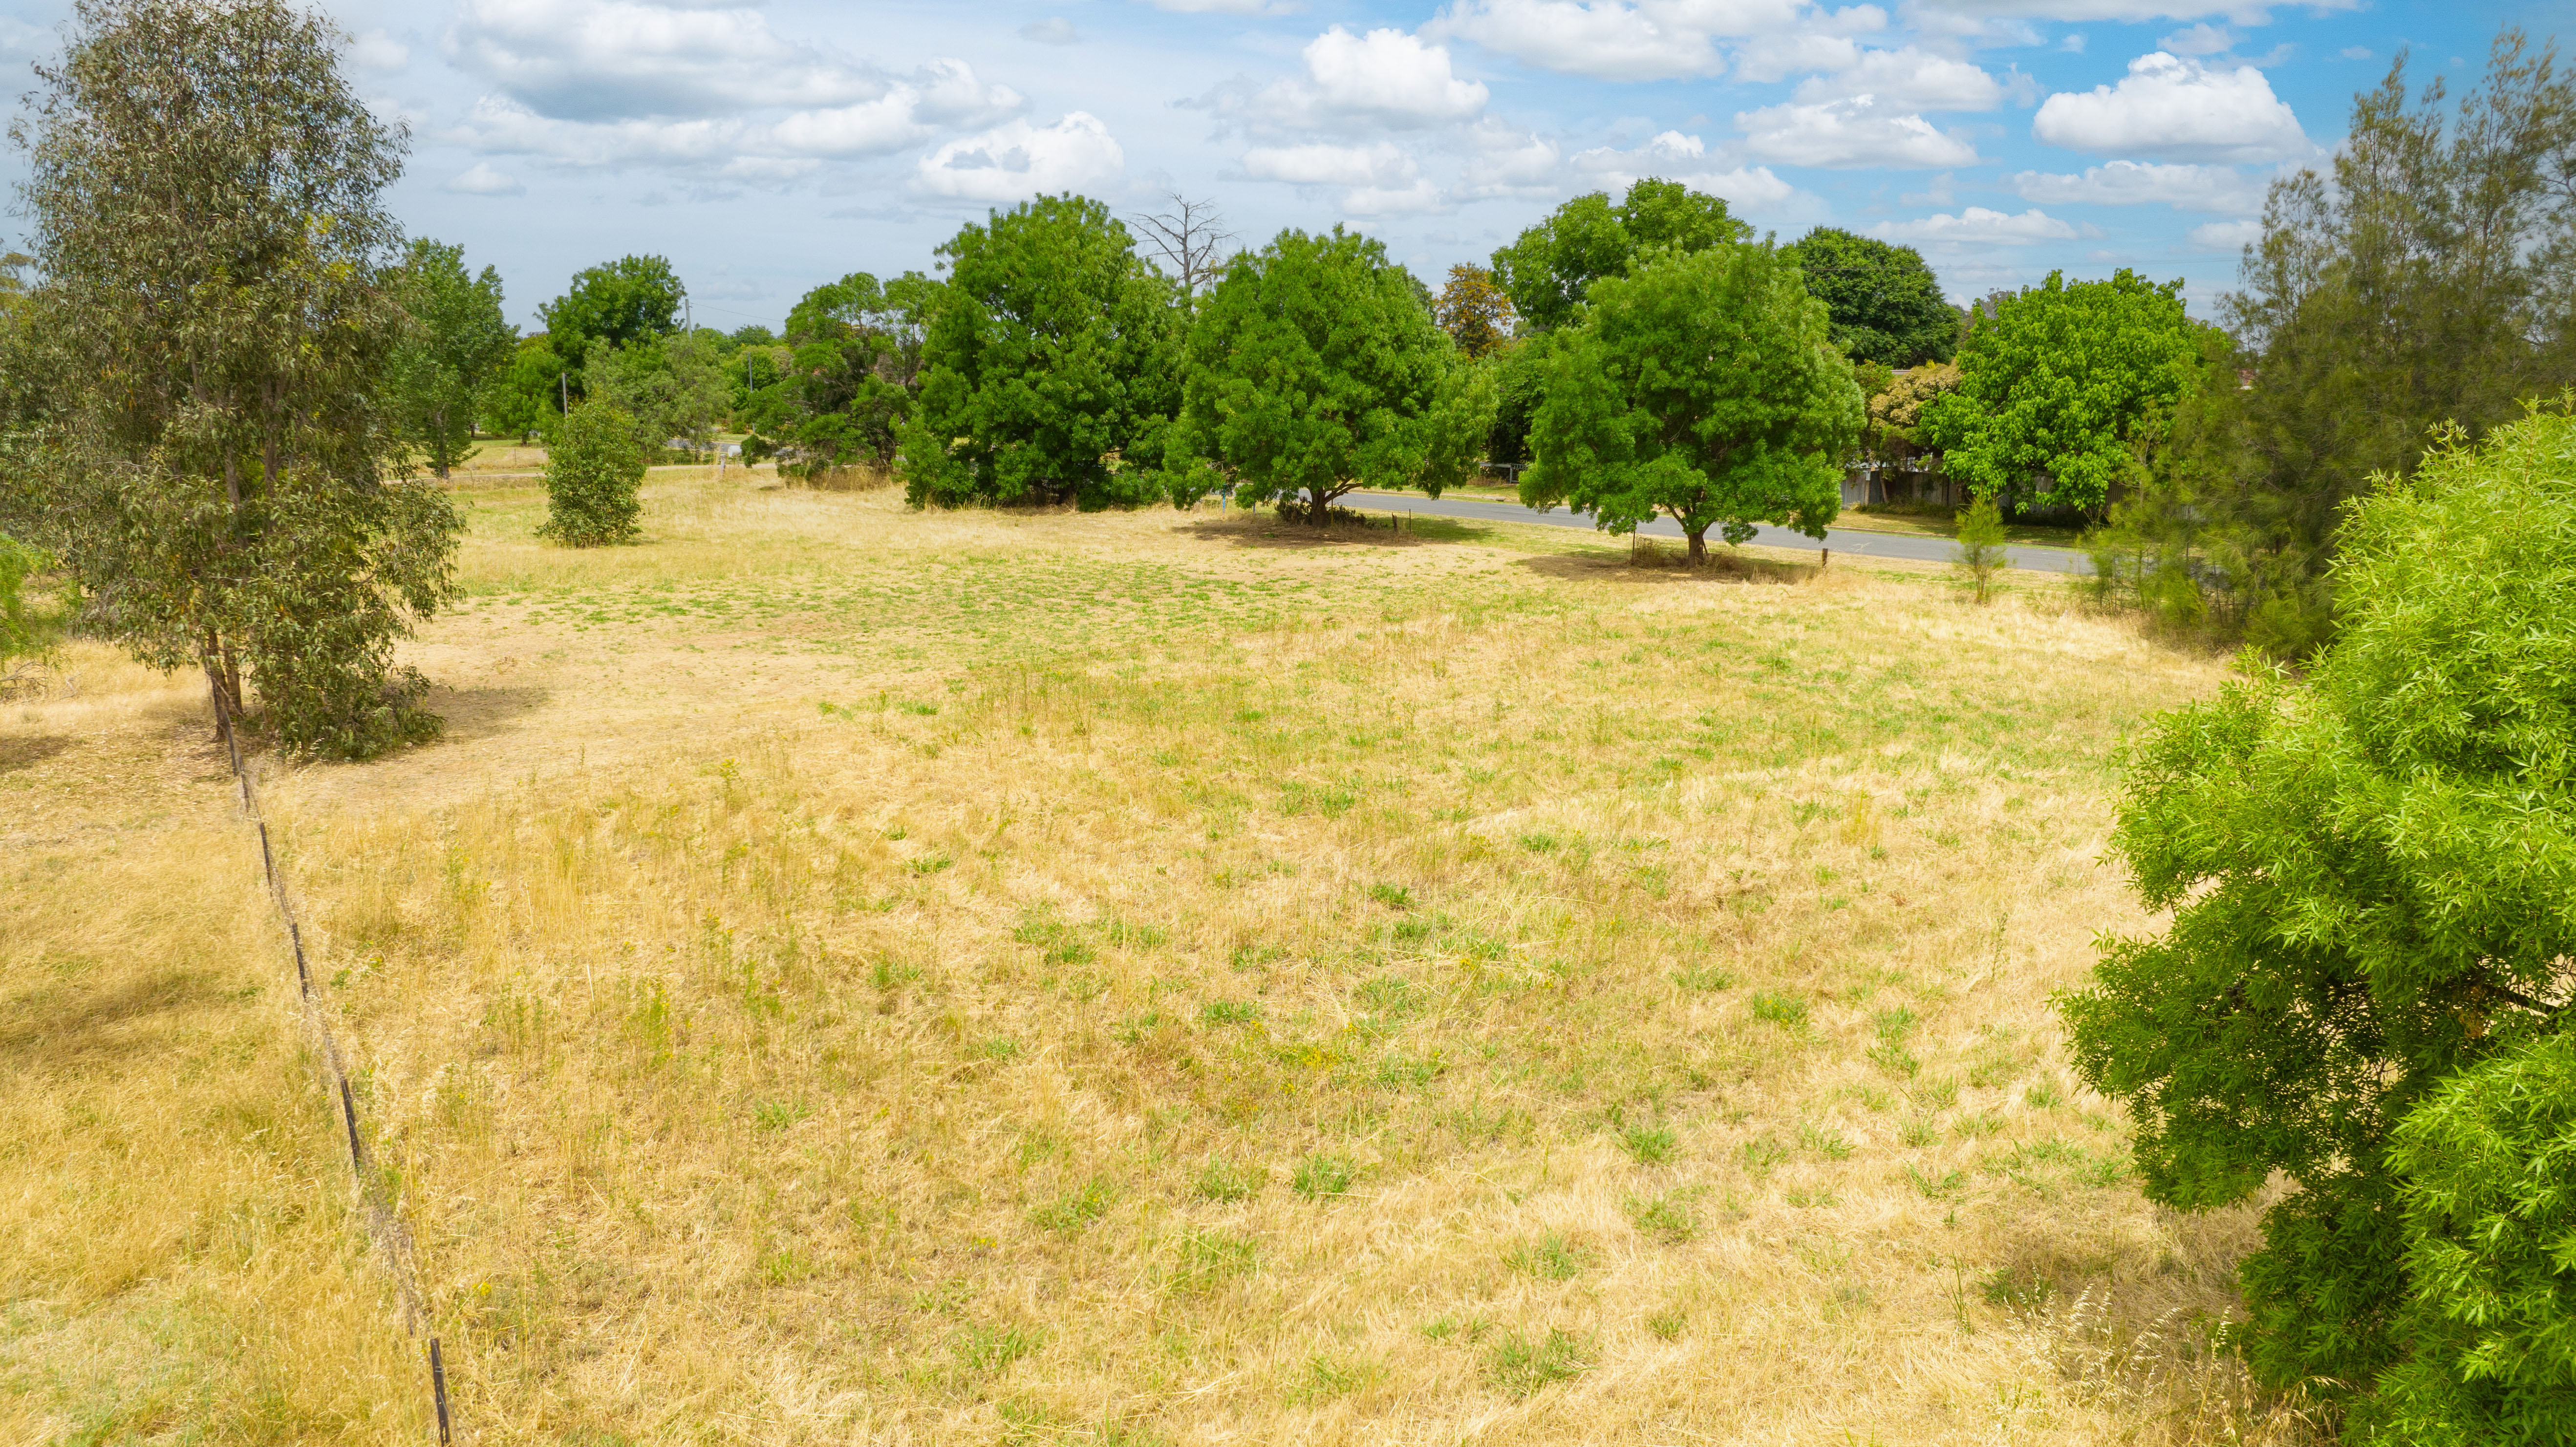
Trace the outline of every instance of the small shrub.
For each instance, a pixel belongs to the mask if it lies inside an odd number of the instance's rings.
[[[1355,1178],[1355,1172],[1350,1163],[1334,1156],[1315,1154],[1307,1157],[1298,1164],[1292,1176],[1292,1189],[1311,1200],[1315,1200],[1347,1194]]]
[[[630,542],[638,533],[640,485],[645,475],[645,458],[635,439],[633,419],[620,408],[606,402],[591,402],[574,409],[558,428],[548,452],[545,477],[550,512],[538,535],[575,548]]]
[[[1993,577],[2009,561],[2005,546],[2007,534],[1999,510],[1991,497],[1982,497],[1959,516],[1955,564],[1968,578],[1973,588],[1976,602],[1982,605],[1989,602]]]

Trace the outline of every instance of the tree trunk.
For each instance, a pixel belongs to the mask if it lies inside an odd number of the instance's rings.
[[[1707,550],[1705,540],[1705,526],[1687,531],[1688,553],[1689,564],[1694,567],[1706,566],[1707,560]]]
[[[1321,488],[1309,488],[1308,520],[1311,526],[1322,527],[1328,523],[1331,500],[1331,495]]]

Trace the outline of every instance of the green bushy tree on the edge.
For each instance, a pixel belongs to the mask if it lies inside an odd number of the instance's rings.
[[[383,194],[399,174],[405,138],[358,97],[340,69],[344,38],[325,20],[275,0],[82,0],[61,56],[36,68],[40,87],[11,133],[29,162],[20,190],[42,279],[26,304],[40,312],[43,416],[12,450],[26,462],[0,478],[0,526],[62,561],[89,626],[155,666],[198,665],[234,713],[255,687],[260,712],[289,750],[356,757],[435,732],[437,720],[416,706],[426,682],[393,662],[395,641],[449,597],[458,516],[439,487],[400,475],[401,442],[381,406],[388,364],[404,325],[395,290],[401,239]]]
[[[1597,280],[1580,326],[1556,335],[1531,438],[1536,461],[1520,486],[1524,504],[1544,508],[1563,502],[1593,514],[1598,528],[1623,534],[1664,513],[1682,526],[1694,565],[1706,561],[1706,532],[1716,526],[1731,545],[1752,537],[1757,522],[1783,523],[1818,539],[1840,509],[1840,460],[1858,438],[1864,403],[1850,364],[1828,338],[1826,308],[1808,295],[1797,267],[1769,245],[1726,244],[1692,254],[1668,254],[1625,275]]]
[[[1469,473],[1493,423],[1490,373],[1467,358],[1434,319],[1408,272],[1388,260],[1380,242],[1337,229],[1326,235],[1284,230],[1268,247],[1236,257],[1203,303],[1190,334],[1183,433],[1191,449],[1216,461],[1233,477],[1238,504],[1304,502],[1308,521],[1323,524],[1335,500],[1353,489],[1422,489],[1434,497]],[[1215,479],[1204,471],[1173,480],[1174,501],[1188,504]]]
[[[467,273],[461,247],[415,238],[393,284],[407,320],[388,368],[386,393],[398,435],[425,459],[433,472],[444,479],[470,449],[478,407],[492,380],[509,366],[518,338],[503,314],[503,289],[498,271],[487,264],[478,275]]]
[[[951,269],[933,301],[922,344],[920,388],[900,440],[906,496],[916,507],[1071,502],[1086,510],[1143,504],[1161,496],[1164,435],[1179,398],[1179,342],[1187,314],[1173,285],[1136,254],[1126,228],[1099,202],[1070,195],[1043,196],[964,228],[938,250]]]
[[[2352,1402],[2355,1427],[2389,1441],[2560,1442],[2576,1402],[2569,1355],[2571,1146],[2565,1097],[2513,1094],[2559,1078],[2576,952],[2576,421],[2564,404],[2498,430],[2475,450],[2455,431],[2408,483],[2387,482],[2356,506],[2340,537],[2341,632],[2303,685],[2266,673],[2164,717],[2134,754],[2113,840],[2150,908],[2174,911],[2162,937],[2108,942],[2092,988],[2062,1001],[2079,1071],[2134,1114],[2136,1156],[2150,1199],[2188,1210],[2241,1202],[2278,1176],[2295,1186],[2265,1214],[2263,1247],[2242,1263],[2251,1365],[2268,1381],[2317,1385]]]
[[[1751,238],[1752,227],[1730,215],[1725,199],[1690,189],[1679,182],[1650,177],[1635,181],[1616,204],[1604,192],[1575,197],[1492,255],[1493,276],[1528,329],[1545,332],[1574,324],[1593,281],[1625,274],[1640,258],[1665,251],[1689,253]]]
[[[646,469],[644,450],[637,439],[634,419],[612,403],[602,401],[580,404],[559,424],[547,457],[545,480],[550,514],[538,533],[568,546],[589,547],[630,541],[638,535],[639,491]]]

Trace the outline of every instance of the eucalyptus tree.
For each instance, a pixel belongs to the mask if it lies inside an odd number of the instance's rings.
[[[88,624],[156,666],[201,665],[227,707],[256,700],[284,744],[295,750],[359,756],[436,730],[417,703],[425,681],[392,661],[395,640],[449,597],[458,517],[440,489],[400,475],[401,442],[380,401],[404,320],[395,285],[402,241],[383,194],[400,172],[407,136],[364,104],[339,67],[345,38],[326,20],[271,0],[80,0],[60,55],[35,67],[39,87],[10,131],[28,166],[19,189],[41,278],[30,299],[50,337],[51,393],[21,496],[26,538],[62,559],[86,601]]]

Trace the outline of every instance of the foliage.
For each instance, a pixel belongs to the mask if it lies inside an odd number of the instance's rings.
[[[1896,372],[1883,389],[1868,395],[1866,441],[1873,454],[1886,461],[1906,461],[1930,451],[1930,440],[1924,425],[1924,410],[1937,399],[1958,390],[1961,374],[1955,363],[1933,363]]]
[[[1434,497],[1469,473],[1492,422],[1490,377],[1465,359],[1423,306],[1410,274],[1388,260],[1381,243],[1337,229],[1324,236],[1287,229],[1259,252],[1239,254],[1205,302],[1189,335],[1183,425],[1191,446],[1226,469],[1242,506],[1273,500],[1288,506],[1303,492],[1309,522],[1323,524],[1335,499],[1357,488],[1421,488]],[[1174,481],[1175,502],[1192,502],[1213,480],[1203,470]]]
[[[1960,352],[1958,389],[1925,407],[1922,424],[1943,452],[1945,470],[1983,495],[2041,508],[2070,508],[2099,516],[2117,486],[2135,486],[2145,478],[2145,452],[2162,440],[2174,407],[2198,383],[2200,335],[2184,314],[2180,279],[2158,286],[2123,267],[2109,281],[2069,283],[2056,271],[2041,285],[2001,302],[1992,318],[1975,326]]]
[[[1804,273],[1810,294],[1827,304],[1833,341],[1856,361],[1872,361],[1897,369],[1948,361],[1958,341],[1958,313],[1943,295],[1935,275],[1918,250],[1819,225],[1784,251]]]
[[[1724,200],[1667,180],[1646,178],[1633,183],[1615,206],[1606,193],[1591,193],[1569,201],[1491,256],[1494,274],[1516,312],[1532,329],[1549,330],[1573,325],[1595,279],[1622,275],[1641,257],[1665,249],[1688,253],[1750,238],[1752,227],[1730,216]]]
[[[2401,1181],[2408,1292],[2399,1330],[2410,1346],[2409,1360],[2380,1377],[2380,1402],[2361,1414],[2364,1440],[2442,1446],[2561,1443],[2576,1414],[2576,1293],[2568,1279],[2570,1242],[2576,1242],[2576,1037],[2561,1030],[2509,1047],[2434,1088],[2394,1131],[2388,1158]]]
[[[680,331],[685,288],[665,257],[629,255],[576,273],[565,294],[538,307],[555,349],[567,367],[578,373],[585,364],[592,346],[634,347],[650,339]]]
[[[1471,359],[1482,358],[1511,341],[1515,319],[1510,300],[1496,284],[1492,271],[1463,262],[1450,268],[1448,280],[1433,306],[1435,320],[1451,337],[1461,351]]]
[[[391,475],[400,446],[375,406],[403,323],[391,283],[399,236],[381,195],[399,172],[404,137],[373,114],[339,72],[342,37],[326,23],[271,0],[217,6],[190,0],[91,0],[79,6],[64,56],[37,69],[42,87],[11,132],[30,157],[21,201],[34,219],[50,404],[26,469],[10,478],[9,530],[61,558],[95,628],[158,667],[197,662],[237,710],[248,674],[283,744],[300,751],[359,756],[435,730],[436,720],[413,707],[423,682],[392,665],[392,643],[448,596],[457,517],[440,489]]]
[[[434,472],[443,479],[470,448],[478,398],[512,360],[517,343],[515,329],[504,319],[501,277],[488,264],[477,277],[467,274],[460,247],[415,238],[394,285],[407,322],[388,369],[387,396],[399,437],[423,454]]]
[[[1513,339],[1486,357],[1483,364],[1493,373],[1496,411],[1486,444],[1486,459],[1496,464],[1522,464],[1530,461],[1530,431],[1541,403],[1550,349],[1556,334],[1540,333]]]
[[[921,381],[913,418],[900,431],[906,498],[916,506],[1074,502],[1085,510],[1142,504],[1158,495],[1163,435],[1178,397],[1177,355],[1184,314],[1174,303],[1172,286],[1133,252],[1127,230],[1097,201],[1070,195],[1039,197],[965,228],[939,249],[951,271],[929,312],[921,349]]]
[[[2271,1380],[2364,1384],[2404,1362],[2411,1339],[2437,1372],[2457,1368],[2421,1302],[2439,1315],[2461,1300],[2443,1278],[2411,1279],[2409,1244],[2439,1237],[2440,1166],[2401,1213],[2398,1167],[2407,1158],[2432,1165],[2465,1126],[2456,1100],[2392,1156],[2392,1130],[2444,1082],[2560,1022],[2576,945],[2576,712],[2576,419],[2562,406],[2499,430],[2478,450],[2453,433],[2410,486],[2391,482],[2354,508],[2337,571],[2345,627],[2303,687],[2266,672],[2164,718],[2135,753],[2114,839],[2150,909],[2174,911],[2163,938],[2109,941],[2091,990],[2063,1001],[2078,1069],[2097,1089],[2125,1100],[2136,1122],[2135,1157],[2151,1199],[2187,1210],[2241,1202],[2279,1174],[2297,1187],[2265,1215],[2265,1244],[2240,1269],[2252,1319],[2250,1362]],[[2516,1271],[2508,1238],[2485,1269]],[[2412,1290],[2414,1326],[2398,1315]]]
[[[792,470],[806,476],[821,476],[861,458],[891,464],[901,426],[909,415],[921,363],[923,327],[939,283],[913,271],[880,285],[869,273],[855,273],[810,291],[787,316],[790,368],[778,369],[775,394],[751,410],[765,429],[794,445],[802,459]]]
[[[25,583],[45,562],[43,554],[0,533],[0,670],[20,659],[42,656],[52,639],[51,620],[31,612],[24,595]],[[0,674],[0,681],[5,681],[7,674]]]
[[[1858,433],[1863,403],[1849,364],[1829,340],[1824,307],[1808,295],[1796,267],[1769,245],[1736,244],[1665,258],[1598,282],[1582,326],[1557,338],[1532,435],[1537,462],[1521,484],[1522,501],[1538,508],[1569,502],[1609,532],[1630,532],[1660,512],[1672,516],[1687,534],[1692,562],[1705,561],[1707,529],[1716,525],[1731,545],[1752,537],[1756,522],[1779,522],[1819,538],[1840,507],[1839,461]]]
[[[549,336],[541,334],[520,338],[504,364],[496,368],[486,381],[477,407],[486,431],[523,441],[553,426],[569,390],[569,374]]]
[[[1955,563],[1971,580],[1976,602],[1982,605],[1989,601],[1993,576],[2006,562],[2006,530],[1999,508],[1991,497],[1980,497],[1959,517]]]
[[[2576,85],[2514,29],[2498,35],[2484,83],[2454,110],[2438,77],[2410,97],[2402,54],[2375,90],[2359,95],[2329,178],[2308,170],[2273,183],[2260,242],[2248,248],[2223,316],[2243,351],[2209,358],[2210,382],[2177,415],[2173,443],[2146,493],[2117,517],[2117,538],[2136,597],[2177,623],[2202,624],[2286,656],[2312,649],[2332,632],[2332,553],[2342,510],[2374,472],[2411,472],[2437,425],[2456,422],[2474,437],[2516,415],[2520,402],[2576,382]]]
[[[709,447],[730,400],[726,371],[718,354],[718,339],[703,330],[648,337],[632,344],[594,344],[584,374],[588,397],[610,404],[627,417],[641,456],[656,453],[675,440],[696,451]]]
[[[630,542],[638,535],[639,491],[645,472],[645,453],[638,441],[635,419],[611,402],[595,401],[579,405],[563,420],[547,456],[545,483],[549,501],[548,517],[539,534],[575,548]]]

